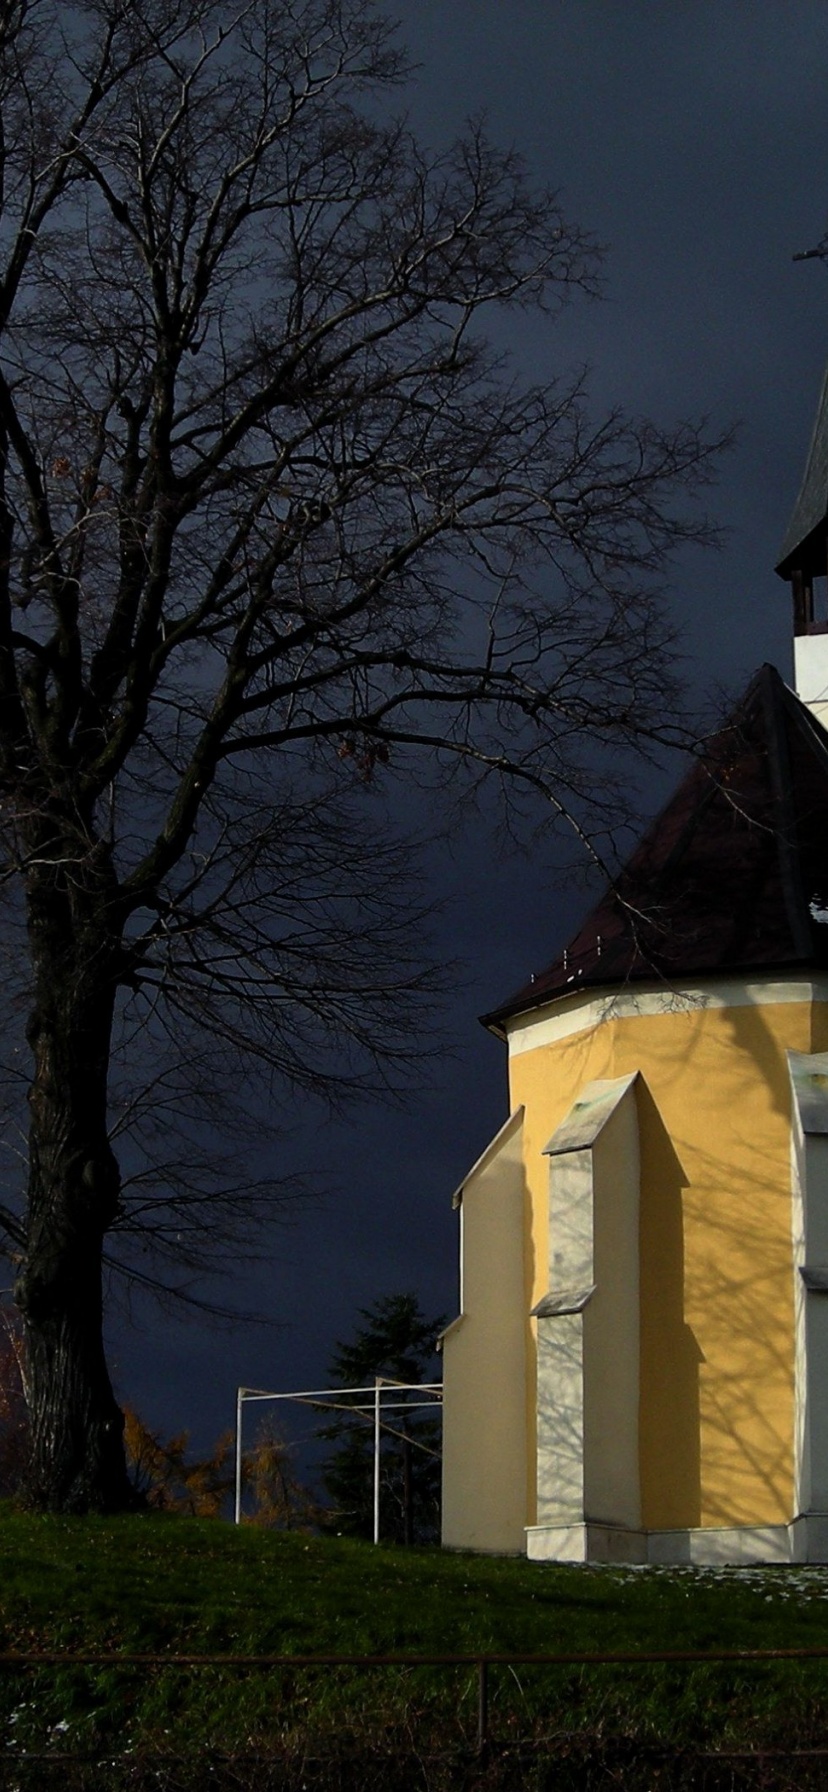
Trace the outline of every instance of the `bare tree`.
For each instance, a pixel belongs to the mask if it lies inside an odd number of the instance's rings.
[[[447,153],[426,155],[384,97],[406,73],[394,32],[370,0],[4,0],[0,38],[0,772],[9,924],[8,984],[19,983],[27,1010],[28,1190],[2,1210],[27,1339],[34,1499],[48,1508],[116,1507],[128,1498],[121,1427],[102,1348],[102,1254],[118,1236],[153,1235],[163,1260],[202,1249],[206,1194],[220,1198],[209,1225],[219,1243],[251,1190],[211,1184],[207,1160],[167,1177],[167,1219],[148,1159],[175,1120],[192,1161],[223,1077],[243,1081],[253,1068],[302,1088],[345,1084],[405,1050],[421,969],[408,947],[408,895],[389,814],[418,761],[535,794],[583,833],[605,823],[618,748],[646,743],[669,727],[669,654],[660,575],[673,547],[710,534],[691,503],[719,443],[692,425],[665,431],[615,415],[592,423],[581,379],[525,386],[480,336],[482,315],[557,309],[597,283],[596,249],[475,125]],[[134,1183],[125,1189],[113,1138],[112,1077],[132,1086],[137,1041],[147,1029],[168,1080],[132,1111]]]

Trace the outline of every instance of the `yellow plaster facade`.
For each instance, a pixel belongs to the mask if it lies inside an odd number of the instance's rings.
[[[790,1526],[797,1515],[794,1466],[795,1338],[791,1176],[792,1102],[787,1052],[811,1054],[828,1050],[828,981],[790,978],[775,983],[711,982],[696,989],[668,991],[663,985],[565,998],[507,1023],[511,1109],[523,1114],[510,1139],[520,1146],[520,1175],[511,1163],[511,1186],[522,1186],[524,1368],[511,1393],[522,1402],[526,1458],[509,1469],[512,1532],[517,1487],[526,1488],[525,1526],[537,1525],[538,1320],[529,1315],[555,1285],[555,1240],[549,1238],[550,1140],[588,1086],[632,1077],[640,1156],[638,1458],[642,1533],[692,1533]],[[453,1543],[464,1542],[462,1508],[473,1506],[486,1460],[468,1439],[463,1461],[454,1460],[449,1477]],[[475,1244],[475,1300],[478,1311],[490,1305],[496,1331],[503,1323],[501,1242],[492,1230],[490,1246]],[[462,1406],[471,1338],[465,1371],[446,1339],[446,1397]],[[606,1285],[611,1266],[596,1259],[595,1282]],[[477,1547],[498,1547],[492,1520],[490,1543],[480,1536]],[[487,1350],[497,1356],[498,1339],[490,1329]],[[519,1361],[512,1337],[509,1360]]]
[[[650,1529],[785,1523],[793,1514],[793,1296],[790,1179],[791,1100],[786,1051],[816,1052],[828,1047],[828,1002],[808,1000],[773,1002],[771,989],[737,1005],[706,1006],[704,997],[669,998],[648,1014],[643,991],[637,1013],[607,1013],[566,1036],[529,1047],[526,1034],[542,1033],[543,1010],[521,1034],[522,1049],[510,1053],[510,1105],[524,1107],[524,1167],[531,1212],[525,1243],[526,1313],[543,1297],[550,1280],[546,1143],[588,1082],[640,1072],[637,1093],[641,1144],[640,1281],[640,1462],[643,1527]],[[534,1456],[536,1390],[530,1366],[526,1391],[530,1459]],[[527,1362],[534,1361],[534,1324],[529,1322]]]
[[[442,1339],[444,1359],[452,1367],[444,1382],[444,1484],[442,1531],[444,1544],[497,1553],[520,1553],[524,1549],[527,1504],[525,1406],[524,1230],[527,1209],[521,1132],[523,1115],[517,1110],[468,1174],[456,1197],[461,1221],[461,1314]]]

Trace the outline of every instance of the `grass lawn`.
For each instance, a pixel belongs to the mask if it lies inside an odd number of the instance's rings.
[[[0,1510],[0,1648],[250,1654],[498,1652],[782,1648],[828,1645],[828,1567],[724,1570],[583,1568],[395,1549],[160,1516],[75,1520],[35,1518]],[[0,1675],[0,1748],[123,1752],[203,1746],[227,1750],[390,1738],[461,1747],[475,1736],[475,1683],[473,1669],[289,1670],[177,1669],[171,1665],[156,1669],[44,1667]],[[828,1660],[811,1664],[498,1668],[492,1673],[491,1720],[494,1738],[622,1737],[721,1746],[828,1746]]]

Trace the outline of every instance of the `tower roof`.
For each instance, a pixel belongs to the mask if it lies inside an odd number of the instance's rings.
[[[826,573],[825,541],[828,534],[828,369],[826,369],[803,478],[776,569],[781,577],[790,579],[795,571],[801,571],[807,576]]]
[[[736,974],[828,965],[828,735],[772,667],[766,664],[754,677],[735,713],[713,737],[562,955],[552,965],[483,1020],[498,1031],[505,1019],[588,988],[663,978],[669,982],[704,974]]]

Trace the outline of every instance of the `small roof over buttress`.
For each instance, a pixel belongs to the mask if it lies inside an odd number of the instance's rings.
[[[729,974],[828,966],[828,733],[768,664],[756,674],[735,713],[709,741],[612,886],[608,888],[562,956],[505,1003],[482,1018],[498,1033],[507,1019],[585,989],[662,978],[669,982],[704,974]]]

